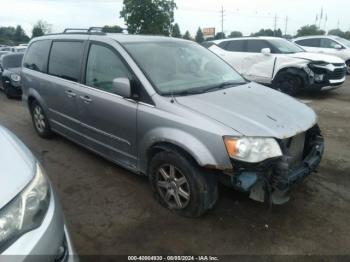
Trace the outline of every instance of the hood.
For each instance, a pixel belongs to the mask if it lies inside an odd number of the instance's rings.
[[[317,53],[306,52],[302,52],[300,53],[290,54],[288,55],[294,58],[296,58],[303,59],[311,61],[320,61],[334,64],[337,63],[344,63],[344,59],[343,61],[341,58],[334,56]]]
[[[21,72],[21,68],[19,67],[15,67],[17,68],[7,68],[6,70],[10,71],[12,73],[20,74]]]
[[[249,83],[244,85],[229,88],[219,91],[190,96],[176,97],[176,101],[180,104],[209,117],[231,128],[245,136],[266,137],[272,137],[280,139],[291,137],[310,128],[315,124],[317,119],[316,115],[312,109],[291,97],[267,87],[254,83]],[[222,134],[226,136],[231,134]]]
[[[9,202],[24,189],[27,184],[32,180],[34,176],[35,162],[35,158],[26,146],[13,134],[8,130],[0,126],[0,166],[1,170],[0,175],[0,209],[6,205]]]

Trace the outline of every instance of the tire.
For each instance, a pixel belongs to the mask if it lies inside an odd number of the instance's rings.
[[[40,137],[44,138],[48,138],[52,137],[53,134],[50,127],[49,122],[46,116],[42,107],[38,102],[34,100],[31,104],[30,106],[30,110],[34,127],[34,128]]]
[[[187,159],[179,152],[174,152],[164,151],[155,155],[151,161],[149,168],[149,179],[155,197],[160,204],[182,216],[195,218],[202,215],[216,204],[218,197],[218,188],[216,179],[214,174],[203,171],[195,162]]]
[[[350,75],[350,60],[348,60],[347,62],[346,60],[347,70],[347,74]]]
[[[8,99],[12,99],[13,98],[11,94],[10,93],[8,86],[4,81],[3,83],[3,91],[4,93]]]
[[[279,91],[287,94],[293,96],[300,92],[301,89],[303,85],[302,79],[298,76],[295,75],[288,72],[280,72],[276,77],[273,83],[273,88]]]

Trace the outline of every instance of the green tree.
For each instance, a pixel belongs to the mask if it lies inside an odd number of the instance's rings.
[[[331,35],[339,36],[340,37],[345,38],[345,32],[341,31],[343,30],[337,29],[331,29],[333,30],[329,30],[328,34]]]
[[[186,31],[183,37],[183,39],[190,40],[192,40],[192,38],[189,32],[190,31]]]
[[[40,20],[34,25],[34,26],[32,30],[32,38],[44,35],[51,32],[51,27],[46,21]]]
[[[14,33],[15,35],[16,29],[13,27],[0,27],[0,42],[1,44],[12,45],[14,44],[13,39]]]
[[[348,32],[345,32],[344,38],[349,39],[350,41],[350,31],[346,31]]]
[[[232,31],[229,36],[231,38],[241,37],[244,35],[239,31]]]
[[[17,25],[15,32],[13,36],[13,41],[17,43],[17,44],[21,43],[24,43],[29,41],[29,37],[27,36],[25,32],[20,25]]]
[[[197,43],[201,43],[204,42],[204,36],[202,31],[200,27],[199,27],[196,34],[195,39],[195,40]]]
[[[118,25],[112,26],[105,25],[102,29],[102,32],[109,33],[121,33],[123,32],[123,28],[122,28],[119,26]]]
[[[326,32],[320,29],[315,25],[307,25],[302,27],[297,31],[297,35],[295,36],[299,37],[311,35],[324,35],[325,33]]]
[[[125,20],[129,32],[133,34],[159,34],[169,36],[171,31],[172,24],[174,21],[174,9],[176,9],[176,5],[174,0],[123,0],[123,8],[120,13],[121,17]]]
[[[225,33],[221,32],[220,32],[216,33],[216,34],[214,38],[216,40],[221,39],[225,39],[226,37]]]
[[[175,23],[174,27],[173,25],[171,36],[173,37],[180,38],[182,37],[179,25],[177,24],[179,23]]]

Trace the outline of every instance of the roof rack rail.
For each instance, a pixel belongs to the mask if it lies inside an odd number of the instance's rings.
[[[68,28],[64,29],[63,34],[106,34],[102,31],[103,29],[103,27],[92,27],[88,28]]]

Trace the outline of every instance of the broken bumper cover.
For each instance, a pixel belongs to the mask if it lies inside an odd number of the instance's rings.
[[[345,64],[334,64],[331,69],[326,69],[326,67],[322,68],[316,67],[311,65],[309,70],[306,70],[308,77],[308,86],[305,87],[309,90],[322,91],[335,89],[342,86],[346,80],[346,75],[347,69]]]
[[[302,160],[295,166],[295,163],[291,163],[291,157],[286,146],[282,145],[284,156],[279,158],[267,160],[262,163],[254,165],[234,161],[233,163],[236,175],[231,177],[231,183],[235,189],[249,193],[251,199],[261,202],[268,202],[271,204],[283,204],[289,200],[288,193],[292,186],[300,182],[315,171],[320,164],[324,151],[324,140],[317,126],[316,126],[305,133],[305,137]]]

